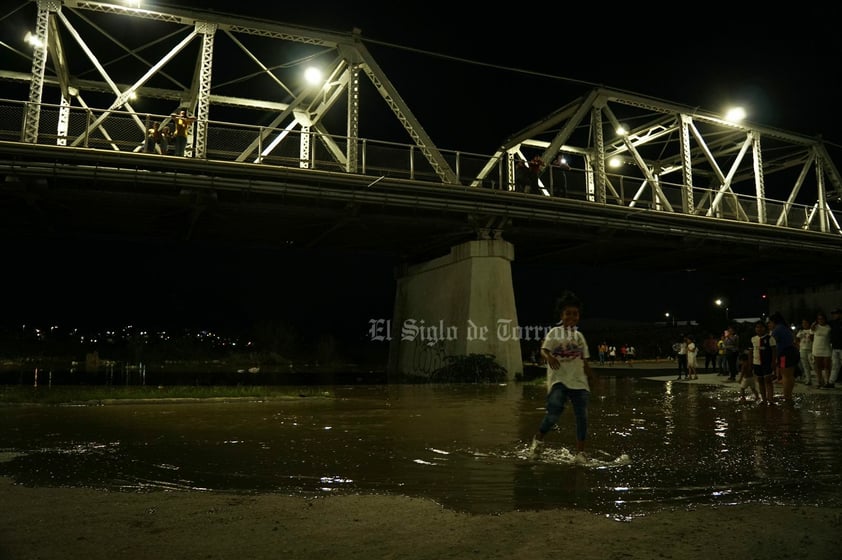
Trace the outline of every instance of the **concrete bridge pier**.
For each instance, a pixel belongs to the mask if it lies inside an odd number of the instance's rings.
[[[497,363],[506,368],[509,380],[524,370],[519,339],[516,335],[518,325],[510,263],[514,260],[514,245],[499,238],[467,242],[451,248],[450,254],[420,264],[408,266],[398,273],[394,314],[390,325],[389,374],[426,376],[445,364],[445,357],[472,354],[493,354]]]

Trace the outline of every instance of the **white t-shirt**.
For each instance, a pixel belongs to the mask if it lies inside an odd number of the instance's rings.
[[[808,328],[801,328],[795,333],[795,338],[798,342],[799,351],[803,353],[809,353],[812,351],[813,337],[813,331]]]
[[[825,323],[824,325],[816,324],[813,331],[813,338],[812,353],[814,357],[831,357],[832,353],[832,349],[830,341],[830,336],[831,328],[829,324]]]
[[[554,326],[547,334],[542,344],[542,348],[550,351],[560,364],[558,369],[553,369],[547,364],[547,388],[548,394],[555,383],[563,383],[568,389],[581,389],[590,390],[583,363],[590,358],[588,346],[584,335],[575,327]]]
[[[762,365],[761,344],[761,335],[755,335],[751,337],[752,351],[752,365]],[[768,337],[768,348],[771,357],[772,348],[777,346],[775,338],[770,334]],[[771,364],[771,368],[775,368],[775,364]]]
[[[688,363],[689,366],[696,366],[697,353],[698,349],[695,343],[692,341],[686,344],[686,351]]]

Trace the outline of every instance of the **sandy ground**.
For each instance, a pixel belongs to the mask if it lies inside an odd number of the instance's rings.
[[[0,556],[1,560],[144,559],[431,559],[518,559],[571,558],[616,560],[749,558],[753,559],[838,559],[842,545],[842,509],[749,505],[669,511],[622,522],[583,512],[568,511],[516,512],[494,515],[472,515],[446,510],[431,501],[401,497],[371,496],[337,496],[310,498],[273,495],[242,495],[190,492],[119,493],[73,488],[25,488],[0,478],[2,518],[0,525]]]

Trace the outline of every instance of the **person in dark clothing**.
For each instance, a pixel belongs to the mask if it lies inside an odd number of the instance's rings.
[[[725,346],[726,358],[728,366],[728,381],[736,381],[738,370],[739,340],[739,336],[736,332],[734,326],[729,326],[726,331],[725,340]]]
[[[515,163],[514,180],[515,178],[515,192],[528,192],[530,185],[530,172],[524,160],[518,159]]]
[[[830,333],[831,355],[831,368],[828,382],[824,388],[834,388],[838,378],[842,364],[842,309],[836,307],[831,313],[831,318],[828,322],[831,328]]]
[[[187,115],[186,110],[182,109],[177,114],[171,115],[174,117],[175,129],[173,133],[174,149],[174,155],[184,157],[190,130],[195,119]]]
[[[777,312],[769,316],[770,335],[774,342],[772,346],[772,364],[776,379],[782,382],[784,402],[793,403],[792,395],[795,382],[794,372],[800,357],[794,339],[794,334],[781,313]]]
[[[766,324],[762,319],[755,323],[755,334],[751,339],[751,363],[754,376],[757,380],[757,386],[760,396],[760,402],[767,405],[772,403],[775,391],[774,387],[775,373],[773,361],[773,353],[771,345],[771,337]]]
[[[702,344],[702,348],[705,358],[704,369],[705,373],[716,371],[717,365],[717,340],[712,333],[708,333]]]
[[[146,134],[146,140],[144,150],[147,153],[156,153],[156,148],[157,140],[160,134],[160,122],[153,122],[150,128],[147,129]]]
[[[529,180],[527,192],[533,194],[540,194],[540,188],[539,177],[544,164],[543,159],[536,155],[528,163],[528,180]]]
[[[566,172],[571,170],[570,166],[566,161],[563,155],[559,154],[551,163],[552,167],[560,170],[560,184],[558,188],[553,185],[553,191],[550,196],[568,197],[567,180],[567,174]]]

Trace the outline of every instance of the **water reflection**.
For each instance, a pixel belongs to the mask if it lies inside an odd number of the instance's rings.
[[[736,391],[717,387],[617,377],[605,379],[591,403],[590,451],[598,463],[587,467],[573,465],[568,449],[574,442],[574,420],[567,409],[557,431],[547,435],[548,450],[540,460],[529,460],[524,452],[543,414],[544,390],[541,385],[377,386],[336,387],[334,398],[310,397],[259,402],[117,405],[93,407],[0,407],[0,473],[26,485],[66,485],[128,490],[178,489],[296,494],[331,493],[394,493],[431,498],[449,508],[478,513],[572,507],[625,519],[659,509],[707,504],[766,502],[840,506],[842,461],[840,397],[833,392],[798,395],[794,406],[765,406],[738,402]]]

